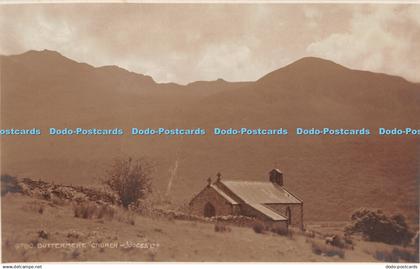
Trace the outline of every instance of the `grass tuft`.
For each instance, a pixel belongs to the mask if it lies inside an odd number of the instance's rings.
[[[230,227],[229,227],[223,223],[219,222],[216,222],[214,227],[214,231],[217,232],[229,232],[231,231]]]
[[[389,250],[377,250],[373,255],[374,258],[380,261],[387,262],[398,262],[402,261],[407,262],[419,262],[419,256],[412,250],[404,248],[394,247],[391,251]]]
[[[322,242],[318,242],[314,240],[312,240],[311,245],[312,252],[317,255],[322,255],[330,257],[337,256],[341,258],[344,258],[345,254],[345,251],[344,250],[334,246],[328,245]]]
[[[253,224],[253,226],[252,227],[255,233],[262,234],[264,232],[265,228],[265,227],[261,222],[257,221]]]

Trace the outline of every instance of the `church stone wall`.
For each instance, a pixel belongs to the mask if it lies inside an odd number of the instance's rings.
[[[204,190],[197,195],[190,203],[190,214],[200,216],[204,216],[204,209],[207,203],[210,203],[215,209],[215,216],[238,215],[238,210],[211,187],[207,186]]]
[[[300,229],[303,229],[303,204],[268,204],[264,205],[270,208],[276,212],[286,217],[287,217],[287,208],[290,208],[291,216],[291,221],[290,225],[294,227],[296,227]]]

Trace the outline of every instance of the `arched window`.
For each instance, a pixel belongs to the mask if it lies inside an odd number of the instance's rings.
[[[290,207],[287,207],[286,210],[286,215],[288,219],[287,222],[288,220],[288,224],[291,224],[292,222],[292,213]]]
[[[205,204],[204,209],[204,216],[207,217],[211,217],[215,216],[215,208],[212,204],[208,202],[208,203]]]

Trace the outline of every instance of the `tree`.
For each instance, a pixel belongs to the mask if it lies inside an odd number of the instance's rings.
[[[136,202],[140,199],[145,199],[152,191],[152,185],[151,187],[152,179],[151,175],[152,173],[152,165],[144,159],[138,159],[134,161],[130,158],[126,159],[117,159],[112,163],[111,168],[107,171],[104,183],[106,185],[119,196],[120,199],[123,206],[127,208],[131,204]]]

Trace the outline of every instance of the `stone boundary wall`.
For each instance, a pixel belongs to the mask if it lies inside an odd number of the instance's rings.
[[[115,205],[120,206],[121,204],[117,196],[111,193],[96,189],[79,186],[72,186],[56,184],[38,180],[34,180],[27,178],[16,179],[16,184],[20,193],[33,197],[50,201],[57,199],[69,202],[83,203],[86,202],[93,202],[100,205]],[[207,223],[222,223],[228,225],[233,225],[243,227],[251,227],[255,224],[256,219],[252,217],[238,215],[216,216],[208,218],[196,215],[189,214],[178,211],[152,208],[147,213],[143,212],[140,214],[152,217],[191,221],[197,221]],[[137,211],[134,207],[132,210]]]
[[[251,227],[255,224],[256,220],[255,218],[251,217],[244,216],[238,215],[216,216],[208,218],[200,216],[187,214],[185,213],[170,210],[154,209],[150,214],[157,216],[163,216],[167,218],[175,219],[179,220],[196,221],[212,223],[218,223],[216,222],[227,224],[244,227]]]
[[[79,186],[69,186],[50,183],[39,180],[34,180],[27,178],[17,179],[16,183],[19,188],[21,193],[29,196],[49,200],[59,199],[64,201],[73,202],[94,202],[100,204],[120,205],[120,202],[117,196],[112,193],[96,189]]]

